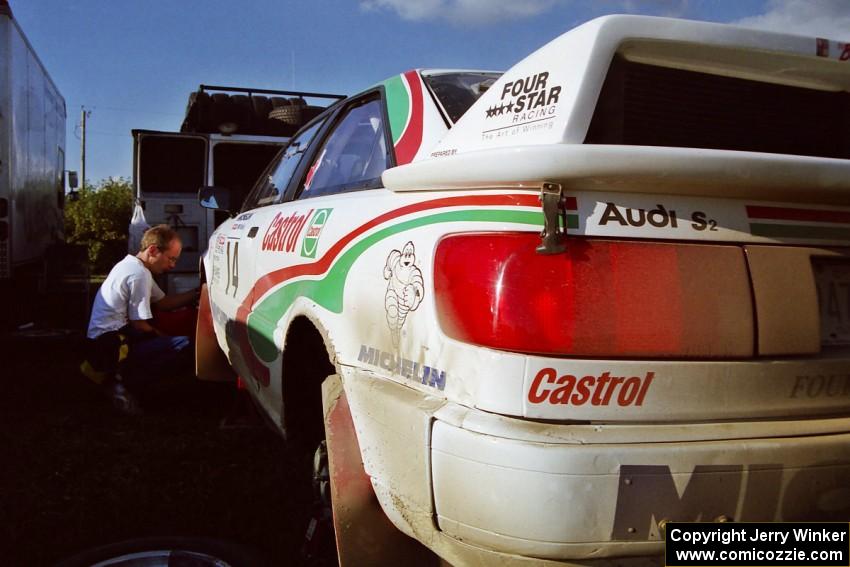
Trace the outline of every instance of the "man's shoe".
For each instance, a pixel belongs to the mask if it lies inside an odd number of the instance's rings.
[[[121,413],[126,415],[137,416],[143,413],[137,402],[130,392],[119,382],[113,382],[108,387],[108,394],[114,408]]]

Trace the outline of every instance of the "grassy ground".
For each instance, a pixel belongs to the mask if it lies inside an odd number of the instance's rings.
[[[264,428],[221,430],[217,425],[232,403],[232,390],[221,385],[200,383],[186,376],[170,376],[148,397],[145,415],[133,419],[113,413],[98,389],[77,373],[82,339],[71,337],[56,339],[13,339],[0,337],[0,555],[4,566],[45,566],[89,547],[145,536],[200,536],[225,539],[257,548],[278,564],[295,564],[309,514],[311,495],[309,489],[295,481],[309,475],[310,459],[289,456],[281,439]]]

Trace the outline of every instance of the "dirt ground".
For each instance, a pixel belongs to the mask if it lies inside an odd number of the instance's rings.
[[[218,423],[231,407],[233,390],[220,384],[200,383],[188,376],[166,376],[145,401],[145,414],[131,419],[113,412],[97,387],[78,374],[82,337],[16,338],[0,337],[0,521],[0,555],[3,566],[51,566],[55,561],[94,546],[145,536],[204,536],[252,546],[277,564],[296,565],[311,507],[311,491],[302,481],[309,478],[311,459],[289,455],[282,440],[264,427],[221,430]]]

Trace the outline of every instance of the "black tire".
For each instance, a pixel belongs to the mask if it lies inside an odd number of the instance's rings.
[[[232,133],[238,129],[239,125],[235,107],[230,96],[224,93],[215,93],[211,95],[212,103],[211,121],[209,132],[215,132]]]
[[[273,109],[268,116],[271,119],[280,121],[293,126],[299,126],[303,123],[302,116],[302,111],[303,107],[300,105],[288,105],[286,106],[281,106]]]
[[[92,549],[59,563],[54,567],[90,567],[96,564],[112,567],[164,567],[175,564],[189,564],[199,567],[262,567],[271,566],[270,562],[255,551],[243,546],[227,542],[202,538],[173,537],[144,538],[125,541]],[[138,554],[148,554],[147,558]],[[151,562],[140,562],[144,559]],[[177,562],[182,558],[183,562]]]
[[[204,123],[210,114],[211,99],[208,93],[202,91],[198,91],[190,94],[187,106],[185,118],[180,131],[192,133],[204,131]]]
[[[315,451],[313,459],[313,484],[314,498],[316,502],[324,506],[330,511],[332,511],[332,499],[330,485],[329,458],[326,439],[319,442]]]
[[[251,95],[251,101],[253,108],[253,112],[256,117],[263,118],[267,117],[272,108],[271,102],[268,97],[257,95]]]
[[[273,109],[270,101],[266,96],[252,95],[251,100],[253,111],[254,128],[257,134],[270,135],[268,114]]]
[[[291,105],[291,100],[286,98],[280,97],[270,97],[270,101],[272,108],[278,108],[283,106],[287,106]]]
[[[232,95],[231,100],[233,104],[235,121],[237,125],[237,133],[253,133],[256,127],[254,117],[253,105],[250,99],[247,95]]]
[[[212,102],[216,105],[222,105],[222,106],[230,104],[231,98],[229,94],[223,93],[215,93],[211,95]]]
[[[313,515],[308,526],[301,552],[305,567],[338,567],[336,544],[333,520],[328,453],[326,441],[322,440],[316,449],[313,458],[313,490],[314,496]]]
[[[275,136],[292,136],[298,128],[291,125],[271,116],[271,113],[278,109],[291,106],[291,100],[283,97],[270,97],[269,101],[272,109],[266,115],[266,128],[268,135]]]

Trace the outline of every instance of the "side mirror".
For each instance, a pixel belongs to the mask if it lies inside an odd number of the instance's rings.
[[[224,187],[210,186],[199,188],[198,197],[200,205],[205,208],[230,212],[230,207],[231,201],[230,196],[231,194],[229,189]]]
[[[78,185],[78,176],[76,171],[68,171],[68,185],[72,190],[77,189]]]
[[[68,193],[67,194],[67,199],[71,202],[76,202],[80,199],[80,195],[79,191],[73,190]]]

